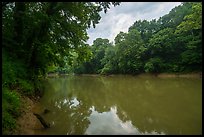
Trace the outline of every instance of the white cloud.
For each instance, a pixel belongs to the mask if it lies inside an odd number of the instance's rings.
[[[97,24],[95,29],[93,28],[89,29],[88,32],[89,37],[90,37],[87,43],[92,44],[94,39],[99,38],[106,38],[110,40],[110,41],[114,41],[114,39],[116,36],[120,31],[127,32],[129,27],[137,20],[144,20],[144,19],[148,20],[157,19],[162,16],[169,13],[170,10],[177,6],[181,4],[180,2],[122,2],[120,5],[115,7],[111,6],[111,7],[106,14],[102,12],[100,14],[102,18],[101,19],[99,23],[100,24]]]
[[[86,135],[125,135],[125,134],[128,135],[146,135],[166,134],[163,132],[160,133],[154,130],[148,132],[148,131],[141,132],[138,128],[134,126],[130,120],[126,121],[123,121],[118,117],[117,112],[117,107],[115,106],[110,108],[110,111],[106,112],[98,113],[100,112],[96,111],[94,106],[93,105],[91,109],[90,107],[91,113],[91,114],[88,118],[88,119],[90,122],[89,126],[88,127],[85,132]]]

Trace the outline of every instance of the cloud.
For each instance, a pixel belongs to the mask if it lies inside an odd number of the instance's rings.
[[[154,130],[150,131],[143,131],[143,132],[136,127],[131,123],[133,122],[129,120],[125,121],[122,121],[118,115],[116,106],[111,107],[110,110],[110,111],[99,113],[101,112],[96,111],[94,106],[90,107],[91,113],[88,119],[90,121],[90,125],[89,123],[88,127],[85,132],[86,135],[157,135],[162,134],[164,135],[166,133],[162,132],[160,133]]]
[[[181,4],[180,2],[122,2],[120,5],[115,7],[111,6],[111,7],[106,14],[103,12],[100,13],[101,17],[102,17],[100,21],[96,26],[96,28],[92,28],[88,29],[88,31],[89,39],[87,43],[91,45],[96,38],[106,38],[110,40],[112,42],[116,36],[120,31],[127,32],[129,27],[137,20],[144,20],[144,19],[148,20],[157,19],[162,16],[169,13],[170,10],[177,6]]]

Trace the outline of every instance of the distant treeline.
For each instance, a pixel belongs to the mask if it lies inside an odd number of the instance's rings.
[[[76,73],[119,74],[136,74],[146,72],[158,73],[163,72],[193,72],[202,71],[202,4],[197,2],[185,2],[171,10],[168,14],[161,17],[158,20],[154,19],[150,21],[144,20],[139,20],[134,23],[129,29],[127,33],[121,32],[116,36],[114,40],[114,44],[107,39],[97,38],[89,48],[91,52],[91,59],[82,63],[75,61],[72,67],[72,71]]]

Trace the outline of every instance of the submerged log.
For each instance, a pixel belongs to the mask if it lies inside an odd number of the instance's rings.
[[[50,112],[50,110],[46,109],[45,108],[43,114],[46,114]]]
[[[33,113],[40,121],[44,128],[50,128],[50,124],[45,121],[39,114]]]

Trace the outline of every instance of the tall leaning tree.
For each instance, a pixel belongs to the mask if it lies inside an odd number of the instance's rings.
[[[31,80],[35,80],[37,75],[44,75],[48,66],[52,64],[62,66],[64,63],[64,57],[71,59],[72,54],[69,53],[73,52],[80,52],[85,54],[78,54],[84,57],[79,57],[83,60],[86,56],[86,51],[87,44],[84,43],[88,40],[87,29],[97,24],[101,18],[99,12],[102,11],[107,12],[111,5],[115,6],[120,4],[117,2],[2,2],[2,19],[3,45],[3,49],[10,52],[10,56],[17,59],[21,60],[26,66]]]

